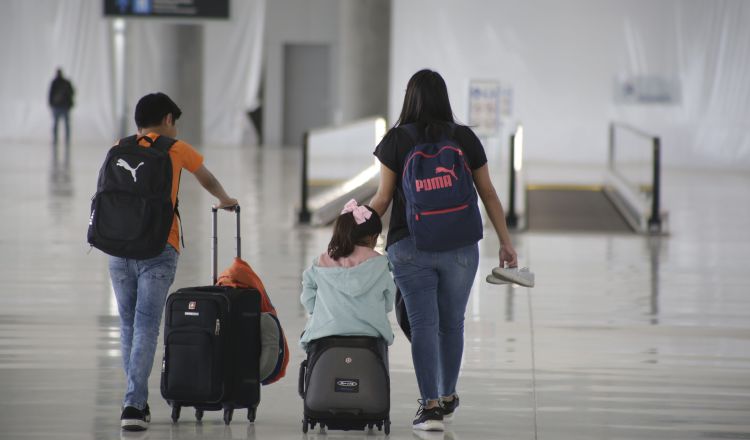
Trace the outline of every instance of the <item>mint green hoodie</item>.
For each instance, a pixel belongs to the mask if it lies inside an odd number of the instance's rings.
[[[327,336],[338,335],[383,337],[389,345],[393,342],[394,336],[387,314],[393,307],[396,288],[385,256],[379,255],[368,259],[352,267],[322,267],[317,257],[311,267],[304,271],[303,275],[301,301],[307,312],[311,314],[299,344],[305,349],[309,341]]]

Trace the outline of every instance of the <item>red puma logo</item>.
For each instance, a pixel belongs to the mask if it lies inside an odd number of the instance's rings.
[[[415,179],[415,188],[417,192],[424,191],[430,191],[444,188],[452,186],[452,182],[450,175],[446,175],[438,176],[430,178],[424,179]]]
[[[445,173],[450,174],[455,180],[459,180],[455,172],[454,171],[455,167],[455,163],[454,166],[450,169],[440,166],[436,167],[435,171],[436,175],[438,173]]]

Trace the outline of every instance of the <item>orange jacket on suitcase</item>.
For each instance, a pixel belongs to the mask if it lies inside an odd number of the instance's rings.
[[[253,288],[257,290],[261,293],[261,313],[266,312],[278,317],[277,313],[268,296],[264,286],[260,278],[247,262],[238,257],[235,257],[232,265],[219,275],[216,285],[223,286],[241,288]],[[285,376],[287,366],[289,362],[289,350],[286,338],[282,333],[284,344],[284,350],[282,363],[278,373],[268,378],[262,382],[263,386],[276,382]]]

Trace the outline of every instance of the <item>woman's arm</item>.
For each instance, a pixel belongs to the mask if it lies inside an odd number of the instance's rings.
[[[505,220],[505,216],[503,208],[490,178],[487,163],[481,167],[473,171],[473,179],[479,195],[486,209],[501,244],[500,253],[500,268],[505,262],[510,267],[517,267],[517,256],[512,244]]]
[[[381,163],[380,172],[380,182],[376,193],[368,205],[372,208],[382,217],[386,212],[391,203],[393,196],[397,180],[397,174]]]

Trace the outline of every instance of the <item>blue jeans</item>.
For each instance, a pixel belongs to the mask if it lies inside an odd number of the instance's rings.
[[[121,348],[124,371],[127,378],[127,388],[122,406],[131,406],[141,409],[146,407],[148,396],[148,380],[151,372],[158,339],[163,311],[168,291],[174,279],[179,254],[171,245],[167,245],[160,255],[150,259],[140,260],[115,257],[110,257],[109,264],[110,276],[117,301],[120,318],[120,330]]]
[[[442,252],[423,251],[416,249],[413,239],[408,237],[391,245],[388,249],[388,257],[393,266],[394,279],[404,299],[411,328],[411,344],[413,361],[421,396],[425,402],[455,393],[463,351],[464,314],[478,265],[479,256],[477,244]]]
[[[65,107],[52,107],[53,117],[53,141],[55,145],[58,143],[58,125],[59,119],[63,119],[65,132],[65,141],[68,146],[70,142],[70,132],[69,113],[69,109]]]

